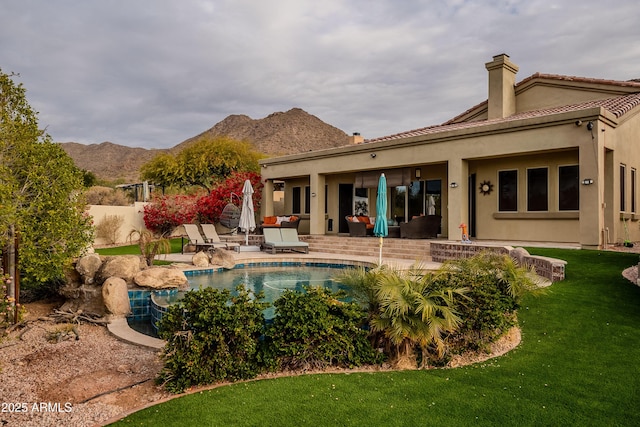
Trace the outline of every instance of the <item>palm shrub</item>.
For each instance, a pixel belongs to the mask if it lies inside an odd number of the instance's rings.
[[[366,316],[364,311],[357,303],[340,301],[345,295],[341,292],[332,292],[329,288],[306,288],[306,293],[287,291],[273,303],[275,308],[275,316],[267,328],[264,338],[275,363],[275,368],[281,370],[320,369],[330,366],[351,367],[374,363],[380,361],[380,354],[374,350],[367,338],[367,331],[362,329]]]
[[[446,338],[448,350],[452,353],[459,353],[470,350],[486,350],[489,345],[517,324],[516,312],[523,294],[540,292],[536,277],[532,269],[519,266],[511,256],[488,252],[483,252],[468,259],[459,259],[446,262],[433,274],[433,281],[440,284],[468,289],[464,303],[457,308],[461,319],[460,327]]]
[[[179,303],[172,305],[159,322],[159,336],[168,342],[163,350],[164,366],[158,378],[158,382],[164,383],[169,391],[178,392],[195,385],[209,384],[221,381],[231,381],[254,378],[263,368],[260,339],[264,328],[264,320],[263,311],[269,304],[262,302],[262,294],[253,294],[240,285],[236,290],[236,295],[232,296],[229,290],[218,290],[214,288],[206,288],[196,291],[189,291]]]
[[[380,310],[372,315],[370,328],[375,332],[381,332],[387,340],[387,350],[390,354],[395,365],[402,368],[415,368],[419,363],[422,368],[426,367],[429,360],[442,358],[445,353],[445,336],[455,331],[461,323],[457,310],[458,302],[468,290],[464,287],[433,281],[433,275],[425,273],[417,264],[407,270],[391,269],[379,276],[375,286],[376,296]]]
[[[170,240],[163,237],[157,237],[150,231],[145,229],[141,230],[137,229],[132,229],[128,236],[128,240],[132,241],[137,239],[140,252],[144,257],[147,266],[152,266],[157,255],[162,254],[170,254],[172,249]]]

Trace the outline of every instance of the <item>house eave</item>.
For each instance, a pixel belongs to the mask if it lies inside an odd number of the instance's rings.
[[[348,155],[355,155],[416,145],[439,143],[455,140],[483,137],[507,133],[514,133],[523,131],[570,124],[574,124],[577,120],[586,121],[590,120],[594,121],[599,120],[613,127],[617,126],[618,120],[615,116],[602,107],[593,107],[584,109],[536,117],[531,117],[519,119],[503,119],[480,122],[470,122],[468,127],[460,127],[453,129],[440,129],[434,128],[434,132],[413,136],[339,147],[271,158],[260,160],[260,165],[264,168],[271,166],[282,165],[304,161],[312,161]]]

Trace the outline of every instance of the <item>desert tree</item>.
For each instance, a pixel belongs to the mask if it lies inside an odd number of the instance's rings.
[[[73,258],[81,254],[93,241],[93,229],[90,217],[86,215],[82,194],[83,184],[83,174],[59,145],[52,142],[51,137],[38,127],[37,114],[28,103],[23,85],[14,83],[15,74],[5,74],[0,69],[0,242],[3,248],[10,243],[10,230],[16,230],[20,235],[20,248],[18,262],[24,286],[36,288],[59,281],[64,277],[64,270]]]
[[[204,135],[176,154],[166,153],[159,154],[141,168],[142,179],[150,181],[157,185],[169,187],[174,186],[182,188],[201,187],[209,191],[218,183],[223,181],[234,172],[259,172],[259,166],[258,161],[265,156],[254,150],[252,143],[240,141],[227,137],[214,137]]]

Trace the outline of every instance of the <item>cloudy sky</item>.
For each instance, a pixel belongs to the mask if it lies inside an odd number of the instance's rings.
[[[0,71],[20,73],[14,81],[24,84],[30,104],[39,112],[39,122],[57,142],[100,143],[106,141],[134,147],[169,148],[213,126],[230,114],[245,114],[257,120],[271,113],[299,107],[348,133],[359,132],[367,139],[441,123],[487,98],[487,77],[484,65],[496,54],[507,53],[519,67],[518,81],[536,72],[622,80],[640,78],[640,3],[636,0],[606,2],[591,0],[138,0],[0,0]]]

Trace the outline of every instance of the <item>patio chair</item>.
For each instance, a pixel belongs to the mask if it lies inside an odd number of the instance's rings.
[[[275,254],[277,250],[283,250],[299,251],[305,253],[309,253],[309,247],[308,243],[300,241],[298,235],[296,228],[266,228],[263,230],[264,234],[264,242],[262,246],[264,250],[271,250],[271,254]]]
[[[365,216],[358,217],[349,215],[345,217],[347,222],[350,236],[352,237],[356,237],[373,236],[373,230],[374,226],[371,222],[370,218]]]
[[[206,240],[204,241],[207,243],[217,243],[221,244],[226,245],[226,249],[232,249],[239,252],[240,248],[240,244],[233,242],[225,242],[221,240],[213,224],[201,224],[202,231]]]
[[[200,249],[204,249],[209,250],[217,248],[227,248],[226,244],[221,242],[207,242],[205,238],[203,238],[196,224],[182,224],[188,237],[188,244],[193,244],[196,248],[196,253]]]

